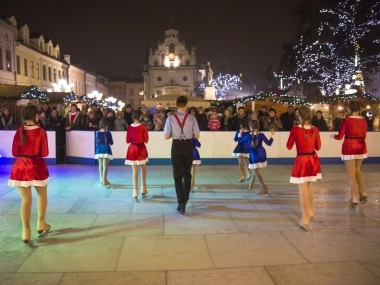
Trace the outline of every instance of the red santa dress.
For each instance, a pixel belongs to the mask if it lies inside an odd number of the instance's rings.
[[[304,128],[299,125],[293,126],[290,132],[286,147],[290,150],[294,146],[292,145],[296,144],[297,155],[294,162],[291,174],[290,183],[300,184],[302,183],[315,181],[322,178],[321,173],[320,162],[318,157],[316,153],[321,147],[321,143],[319,131],[317,127],[304,126]]]
[[[48,182],[49,174],[46,163],[43,158],[49,155],[47,134],[46,131],[38,126],[21,126],[16,132],[12,146],[12,155],[17,158],[13,166],[8,184],[8,186],[24,187],[37,186],[46,186]],[[26,143],[20,146],[21,134],[22,129],[24,129],[26,139]]]
[[[134,123],[129,126],[127,131],[126,140],[127,143],[130,144],[128,147],[125,163],[127,165],[142,165],[148,163],[148,154],[147,149],[145,145],[149,139],[147,128],[145,125],[139,123],[137,124]]]
[[[367,158],[367,149],[365,140],[367,131],[367,123],[364,117],[356,116],[351,116],[344,119],[341,124],[338,135],[334,135],[334,139],[340,140],[344,137],[344,141],[342,145],[342,160],[346,160],[361,159]]]

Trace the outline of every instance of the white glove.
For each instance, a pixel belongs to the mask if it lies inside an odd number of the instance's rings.
[[[336,135],[332,134],[330,136],[331,138],[335,138],[333,137]]]

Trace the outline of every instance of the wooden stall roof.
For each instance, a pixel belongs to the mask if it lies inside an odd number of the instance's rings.
[[[62,103],[64,102],[63,99],[64,98],[72,93],[70,92],[44,92],[44,93],[47,97],[50,103],[51,102],[58,102]]]
[[[28,92],[31,88],[31,86],[11,85],[0,85],[0,98],[12,98],[15,100],[21,99],[21,94]]]

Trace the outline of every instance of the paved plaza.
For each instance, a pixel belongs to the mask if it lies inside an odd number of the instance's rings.
[[[0,165],[0,284],[41,284],[45,285],[84,284],[219,284],[265,284],[319,284],[380,284],[380,164],[364,164],[363,168],[368,194],[368,204],[360,205],[356,211],[348,208],[349,192],[343,163],[334,165],[322,165],[322,181],[314,183],[315,197],[315,219],[309,232],[302,231],[297,223],[301,218],[297,185],[289,184],[291,165],[270,165],[261,171],[269,187],[270,196],[264,197],[255,196],[258,186],[253,190],[248,190],[248,182],[238,184],[239,174],[237,165],[218,166],[202,165],[198,167],[195,191],[191,196],[184,217],[178,213],[171,166],[153,166],[148,164],[148,198],[135,202],[132,196],[131,166],[110,166],[109,179],[113,187],[107,190],[100,185],[96,166],[82,165],[50,165],[49,201],[47,221],[53,228],[44,238],[38,239],[36,229],[36,197],[34,191],[34,200],[32,222],[34,229],[29,245],[25,246],[21,241],[20,200],[17,189],[6,186],[12,165]]]

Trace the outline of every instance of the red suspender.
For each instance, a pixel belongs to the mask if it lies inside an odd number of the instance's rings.
[[[183,128],[185,124],[186,120],[188,116],[188,113],[186,113],[184,117],[183,122],[181,123],[177,115],[178,114],[173,114],[177,121],[181,129],[180,141],[181,139],[182,141],[182,137],[185,141],[186,139],[186,138],[183,132]]]

